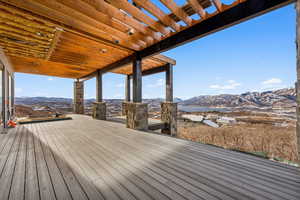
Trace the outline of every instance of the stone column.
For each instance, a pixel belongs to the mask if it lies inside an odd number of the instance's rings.
[[[296,44],[297,50],[296,48],[297,54],[297,73],[296,92],[296,100],[297,104],[296,109],[297,120],[296,133],[296,140],[295,140],[297,148],[298,158],[298,162],[300,162],[300,45],[299,47],[300,43],[300,0],[297,0],[296,5],[296,10],[297,14],[296,19],[297,24],[296,27]]]
[[[127,102],[127,107],[128,111],[127,112],[126,123],[126,127],[129,128],[139,130],[147,130],[148,128],[148,106],[146,103],[130,102],[128,104]]]
[[[140,58],[136,57],[136,58],[133,62],[133,75],[132,73],[133,81],[133,102],[127,102],[126,108],[127,107],[126,127],[129,128],[140,130],[147,130],[148,128],[148,105],[144,103],[142,103],[142,72],[141,63],[142,63]]]
[[[74,83],[74,93],[73,106],[73,110],[75,114],[84,114],[84,82],[76,81]]]
[[[106,120],[106,103],[104,102],[93,102],[93,112],[92,116],[94,119],[105,120]]]
[[[123,102],[122,103],[122,114],[123,116],[127,116],[128,108],[128,104],[131,102],[127,102],[125,101]]]
[[[176,136],[177,134],[177,103],[169,102],[162,102],[161,105],[161,120],[164,124],[164,128],[160,131],[165,134],[169,134],[173,136]]]
[[[92,116],[94,119],[105,120],[106,120],[106,104],[107,103],[103,102],[102,87],[102,74],[99,70],[97,73],[96,80],[96,102],[93,103],[93,111]]]
[[[164,124],[164,128],[161,131],[162,133],[169,134],[173,136],[177,136],[177,103],[173,103],[173,66],[169,63],[166,67],[166,102],[162,102],[161,105],[161,120]]]

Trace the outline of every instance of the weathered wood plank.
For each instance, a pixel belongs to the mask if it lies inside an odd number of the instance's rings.
[[[82,199],[143,199],[147,200],[154,199],[223,199],[227,200],[234,199],[289,199],[300,199],[300,177],[298,169],[275,163],[255,157],[210,146],[173,138],[156,134],[151,134],[124,128],[124,124],[95,120],[87,116],[73,115],[73,120],[24,125],[9,131],[8,135],[0,135],[0,141],[3,137],[0,147],[0,192],[11,199],[44,199],[59,199],[63,198]],[[8,191],[2,183],[11,187]]]
[[[28,139],[28,132],[25,127],[22,127],[22,131],[21,133],[23,138],[19,148],[18,155],[15,166],[15,169],[12,182],[10,192],[9,199],[14,200],[19,199],[23,199],[25,191],[24,192],[25,184],[26,162],[27,141]],[[20,132],[17,133],[20,134]]]
[[[36,163],[37,172],[38,176],[38,181],[40,190],[40,198],[44,200],[55,200],[56,198],[54,190],[50,176],[48,169],[47,164],[45,160],[40,141],[38,137],[38,131],[35,125],[32,125],[31,129],[29,130],[34,133],[33,137],[35,153]]]
[[[36,124],[36,125],[38,136],[39,141],[40,139],[41,148],[43,152],[47,167],[49,171],[50,176],[56,196],[57,199],[66,199],[64,200],[72,199],[70,192],[61,173],[61,172],[57,165],[55,161],[52,153],[43,135],[46,134],[40,127],[42,123],[40,123]]]
[[[31,125],[24,125],[28,132],[27,150],[26,165],[26,171],[25,190],[25,200],[38,200],[40,199],[39,190],[40,190],[38,180],[37,171],[37,167],[35,155],[34,140],[32,131],[30,131],[28,127],[33,126]]]
[[[7,154],[8,156],[4,166],[1,171],[0,178],[0,190],[1,198],[6,199],[10,198],[9,197],[11,185],[15,168],[16,160],[18,155],[20,144],[23,138],[24,138],[22,134],[18,134],[16,140],[14,141]]]
[[[40,124],[40,128],[43,133],[42,136],[45,143],[51,150],[52,155],[55,162],[61,173],[66,185],[67,186],[70,193],[71,193],[72,199],[77,200],[83,200],[88,199],[77,179],[74,175],[73,172],[66,161],[65,158],[60,155],[60,152],[57,147],[55,143],[52,142],[49,138],[51,134],[49,130],[42,124]]]

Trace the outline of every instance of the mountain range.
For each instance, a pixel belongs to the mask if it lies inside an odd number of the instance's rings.
[[[176,98],[173,100],[181,105],[190,106],[213,107],[241,107],[245,106],[250,107],[272,107],[291,108],[296,106],[296,94],[295,89],[291,88],[286,88],[284,89],[276,90],[272,91],[258,92],[249,92],[238,95],[231,94],[211,95],[202,95],[185,100],[181,100],[180,98]],[[46,104],[72,104],[72,98],[41,97],[16,97],[16,104],[30,105],[41,104],[45,105]],[[158,104],[164,100],[160,98],[154,99],[148,99],[142,100],[145,102],[151,104]],[[121,103],[124,100],[120,99],[107,99],[106,102],[113,104]],[[84,103],[89,104],[95,101],[95,99],[86,99]]]

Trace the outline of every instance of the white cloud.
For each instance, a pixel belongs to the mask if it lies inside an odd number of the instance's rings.
[[[281,84],[282,82],[282,80],[278,78],[272,78],[267,80],[266,80],[262,82],[262,85],[268,85]]]
[[[47,77],[49,78],[46,80],[50,81],[55,80],[51,77]]]
[[[125,87],[125,84],[123,83],[119,83],[121,84],[117,84],[116,87],[120,88]]]
[[[288,87],[286,85],[282,84],[283,81],[281,79],[277,78],[271,78],[262,82],[261,83],[262,86],[261,87],[260,91],[273,90],[275,90],[284,88]]]
[[[155,88],[153,87],[160,87],[164,85],[164,80],[163,79],[159,79],[155,82],[147,85],[147,87]]]
[[[216,84],[208,86],[212,89],[225,90],[231,90],[235,89],[241,85],[241,83],[239,83],[234,80],[228,80],[226,84],[222,85]]]

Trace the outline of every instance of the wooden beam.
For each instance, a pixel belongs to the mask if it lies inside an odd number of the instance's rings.
[[[170,10],[179,18],[189,26],[192,24],[192,20],[178,5],[172,0],[159,0]]]
[[[32,0],[35,2],[50,9],[52,10],[50,11],[58,11],[60,16],[65,16],[70,18],[74,21],[79,21],[89,26],[91,26],[99,31],[105,33],[103,34],[109,35],[115,43],[119,43],[124,45],[129,48],[136,50],[137,50],[141,49],[139,45],[134,43],[128,35],[124,33],[117,30],[110,25],[110,26],[103,23],[99,21],[98,17],[97,20],[93,19],[88,16],[87,16],[81,12],[78,11],[78,8],[75,10],[71,1],[70,3],[68,0],[59,2],[56,0],[49,1],[39,0]],[[63,4],[67,4],[67,2],[68,6],[65,5]],[[71,8],[67,7],[72,6]]]
[[[124,23],[114,19],[106,15],[101,12],[97,11],[94,7],[87,3],[83,1],[79,0],[63,0],[65,1],[60,1],[61,3],[70,8],[89,17],[90,18],[96,20],[96,21],[111,27],[115,31],[115,35],[119,35],[126,37],[131,41],[136,44],[141,46],[145,46],[146,45],[142,38],[140,38],[136,37],[136,34],[129,34],[129,31],[130,27],[129,27]]]
[[[160,23],[156,21],[144,13],[136,7],[130,3],[126,0],[109,0],[110,3],[114,6],[125,11],[131,15],[135,18],[146,24],[158,32],[159,32],[164,35],[168,35],[170,32],[169,30]]]
[[[79,20],[73,20],[76,19],[69,16],[64,13],[59,12],[55,9],[51,9],[42,4],[39,3],[34,0],[21,0],[23,1],[15,0],[0,0],[15,7],[23,9],[27,11],[35,18],[40,18],[44,20],[44,21],[48,21],[56,26],[61,28],[65,30],[99,42],[100,41],[105,44],[112,46],[116,48],[127,50],[131,49],[121,42],[117,40],[113,37],[99,29],[94,27],[94,25],[89,25]],[[51,1],[41,1],[45,3],[53,2]]]
[[[133,61],[133,75],[132,73],[133,81],[133,102],[142,102],[142,61],[140,57],[136,56]]]
[[[56,47],[56,46],[59,41],[59,37],[60,39],[61,33],[62,31],[58,29],[57,30],[55,33],[53,40],[52,40],[50,48],[47,53],[45,57],[46,60],[49,60]]]
[[[165,56],[161,54],[158,54],[151,57],[152,60],[160,61],[161,63],[161,61],[172,64],[172,65],[176,65],[176,60],[173,59],[169,57]]]
[[[199,2],[198,0],[188,0],[188,1],[191,6],[199,16],[203,19],[205,19],[206,18],[208,14]]]
[[[212,0],[212,1],[214,5],[218,11],[218,12],[222,12],[223,10],[223,3],[219,0]]]
[[[174,31],[178,31],[177,32],[181,30],[181,26],[174,21],[171,17],[166,14],[157,6],[149,0],[134,0],[135,3],[139,6],[143,8],[156,17],[165,25],[171,27]]]
[[[82,0],[84,1],[92,6],[97,10],[110,17],[110,18],[114,18],[131,27],[137,31],[137,32],[141,32],[146,37],[146,41],[151,42],[153,42],[153,39],[160,39],[160,37],[151,29],[137,20],[130,16],[122,12],[117,8],[106,2],[101,0]]]
[[[114,69],[116,69],[133,61],[135,56],[136,55],[131,55],[127,57],[116,62],[111,64],[100,70],[103,73],[105,73]],[[96,76],[97,72],[96,71],[89,74],[82,77],[80,77],[79,81],[85,81],[90,79]]]
[[[198,23],[161,41],[142,50],[137,53],[143,58],[151,56],[170,49],[200,38],[219,31],[242,22],[263,14],[270,11],[284,6],[294,2],[294,0],[271,0],[273,1],[265,0],[247,0],[236,5],[224,11]]]

